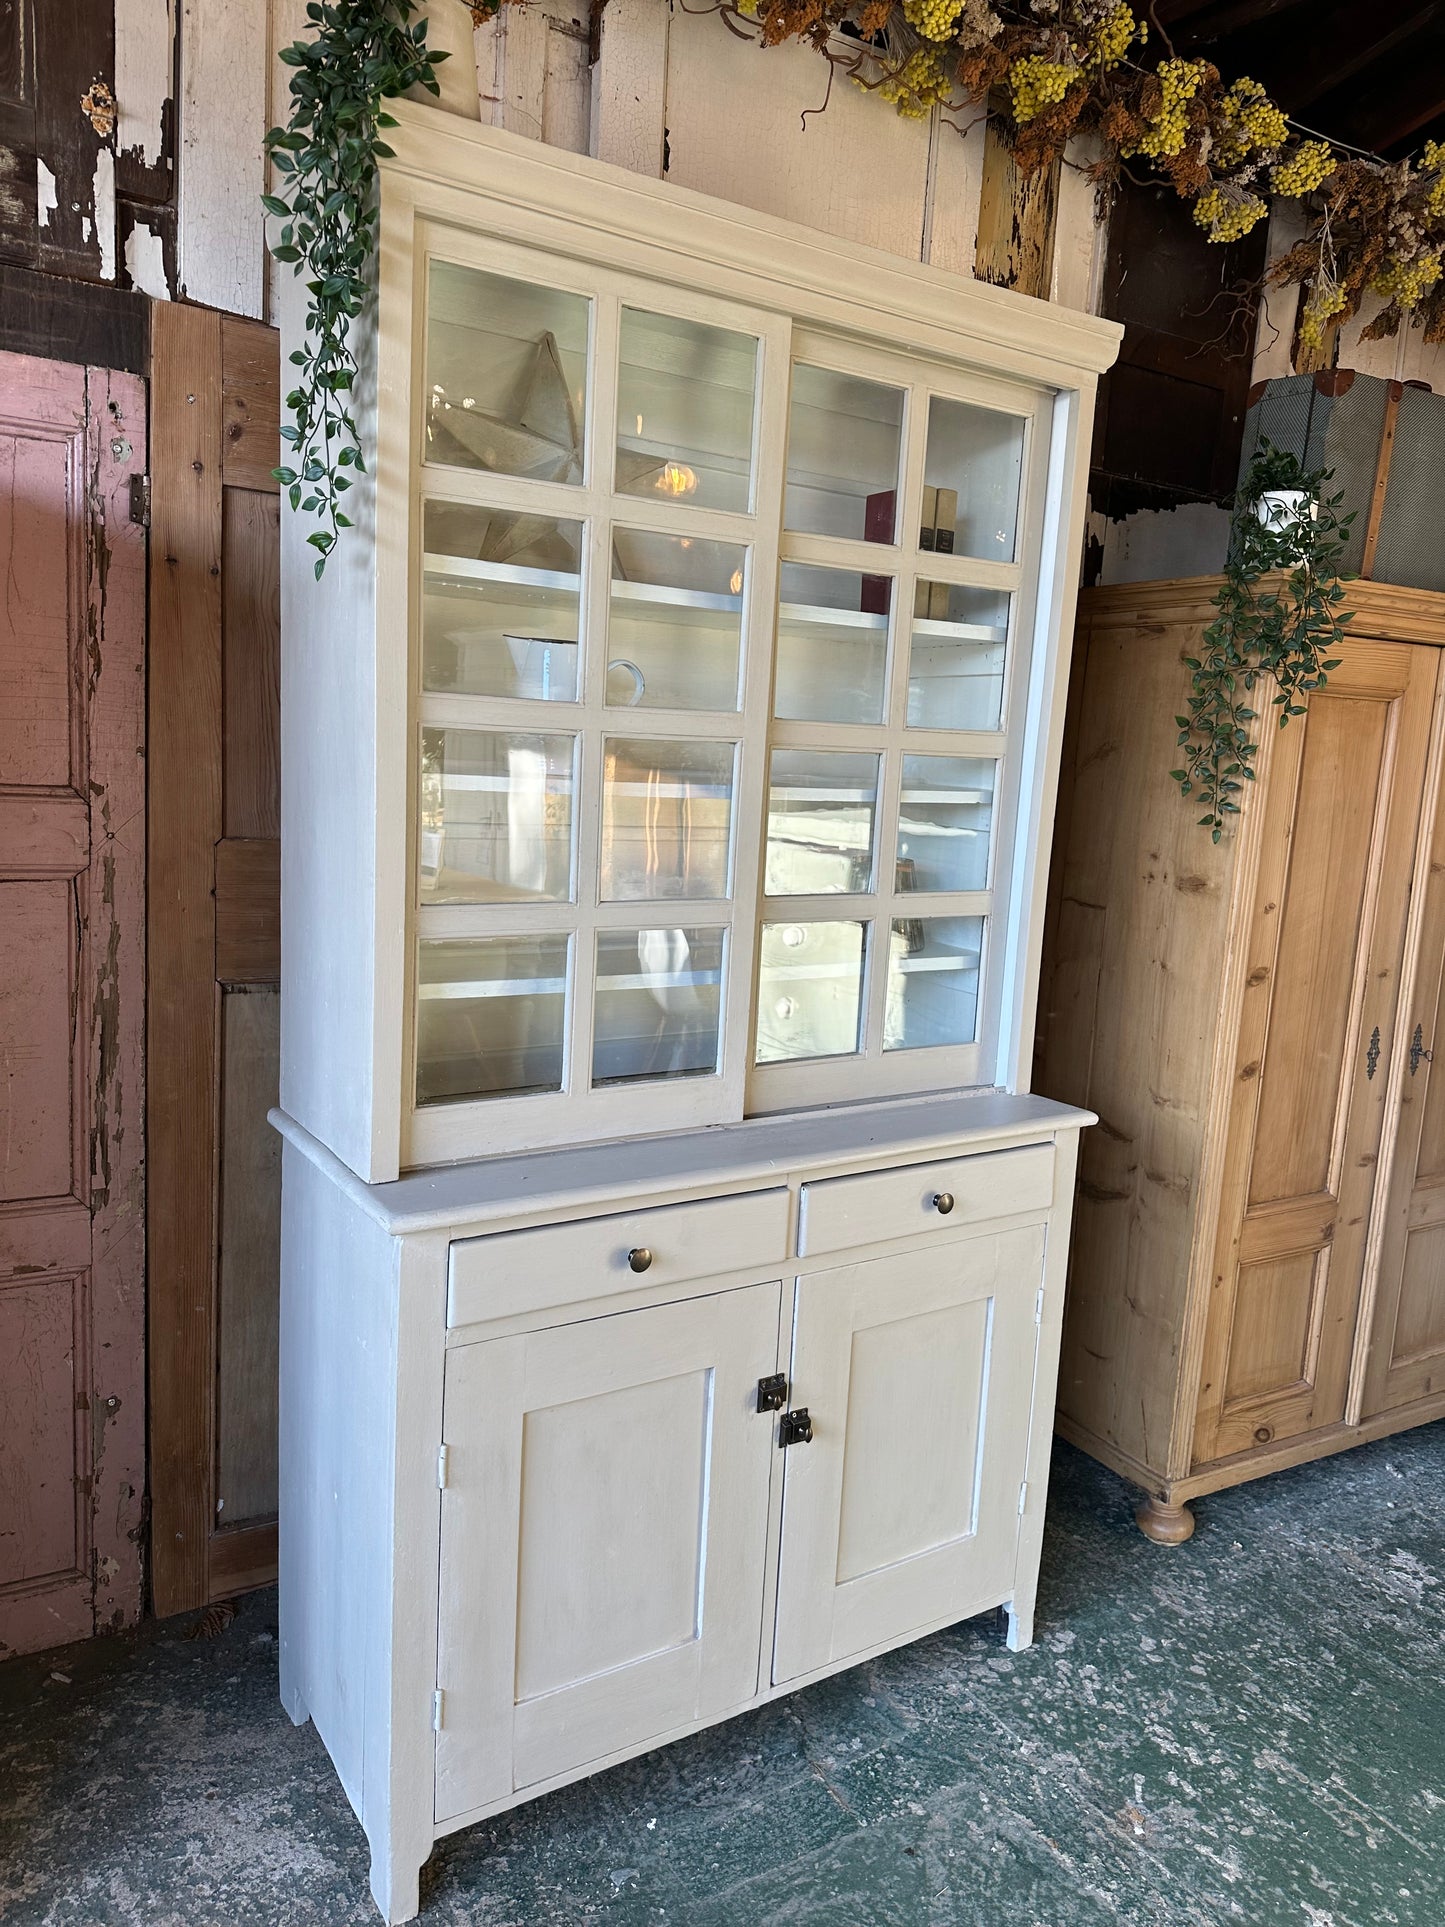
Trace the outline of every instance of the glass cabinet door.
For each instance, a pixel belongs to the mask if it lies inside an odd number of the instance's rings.
[[[796,327],[785,319],[450,229],[433,234],[412,396],[418,457],[411,521],[408,1163],[716,1122],[804,1104],[993,1081],[1006,955],[1039,547],[1048,398],[1040,391]]]
[[[422,446],[414,587],[418,708],[414,733],[411,1162],[742,1114],[783,447],[759,431],[768,403],[776,420],[786,408],[787,336],[782,324],[708,302],[706,314],[677,312],[676,300],[599,272],[589,286],[572,285],[577,267],[530,258],[450,240],[428,267],[419,431]]]
[[[800,1103],[989,1080],[997,1001],[992,935],[998,906],[1007,899],[1018,760],[1012,709],[1021,704],[1020,609],[1032,600],[1025,574],[1037,395],[981,384],[974,393],[901,356],[847,354],[804,338],[795,355],[790,399],[750,1106],[763,1111]]]

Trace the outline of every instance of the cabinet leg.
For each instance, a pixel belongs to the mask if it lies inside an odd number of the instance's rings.
[[[389,1927],[397,1927],[416,1918],[420,1910],[420,1865],[394,1857],[386,1847],[373,1846],[369,1884],[375,1903]]]
[[[1033,1604],[1019,1601],[1009,1603],[1006,1608],[1008,1623],[1006,1644],[1009,1650],[1015,1652],[1027,1650],[1033,1644]]]
[[[1196,1523],[1193,1513],[1186,1504],[1171,1505],[1149,1494],[1135,1511],[1136,1523],[1143,1534],[1154,1543],[1172,1546],[1182,1544],[1192,1537]]]
[[[287,1679],[283,1673],[280,1685],[280,1696],[284,1710],[293,1724],[299,1727],[305,1725],[310,1718],[309,1711],[295,1683]]]

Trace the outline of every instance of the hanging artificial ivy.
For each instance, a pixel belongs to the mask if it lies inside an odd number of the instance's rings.
[[[272,256],[307,277],[308,301],[304,342],[290,356],[300,375],[285,401],[291,418],[281,429],[292,459],[274,472],[287,490],[291,508],[316,517],[319,526],[306,538],[317,551],[315,570],[318,579],[342,529],[351,526],[341,500],[366,465],[350,403],[357,370],[348,330],[370,301],[377,221],[375,186],[378,159],[390,154],[381,132],[396,124],[381,104],[418,85],[437,94],[436,67],[446,54],[429,50],[422,0],[312,0],[306,10],[312,36],[281,49],[279,57],[292,68],[290,123],[270,130],[266,145],[282,192],[263,196],[264,208],[282,222]]]
[[[959,127],[986,110],[1001,117],[1025,174],[1055,163],[1075,135],[1091,135],[1100,156],[1089,169],[1105,205],[1126,169],[1147,168],[1192,204],[1194,218],[1211,242],[1235,241],[1266,216],[1271,196],[1299,199],[1310,208],[1309,234],[1269,271],[1271,280],[1304,285],[1299,334],[1306,358],[1323,356],[1329,334],[1373,293],[1383,305],[1363,333],[1377,339],[1417,322],[1431,341],[1445,339],[1445,144],[1428,142],[1417,160],[1393,164],[1345,151],[1292,125],[1257,82],[1242,78],[1227,85],[1213,64],[1177,57],[1162,32],[1145,24],[1125,0],[722,0],[716,9],[735,30],[759,34],[765,46],[803,40],[838,73],[911,118],[936,113]],[[279,188],[264,204],[282,223],[273,254],[308,279],[305,342],[292,353],[298,384],[287,397],[290,462],[276,471],[294,508],[316,517],[317,576],[348,521],[341,501],[364,460],[349,402],[356,371],[348,329],[371,301],[377,159],[387,155],[385,101],[418,86],[438,93],[435,67],[446,55],[427,49],[426,0],[310,0],[308,37],[280,51],[292,72],[290,121],[266,137]],[[507,0],[435,0],[465,7],[479,24]]]
[[[1198,820],[1219,843],[1229,817],[1238,815],[1243,783],[1254,780],[1255,730],[1261,715],[1253,706],[1257,686],[1270,681],[1281,727],[1305,710],[1301,698],[1325,685],[1350,617],[1339,608],[1346,594],[1339,568],[1354,514],[1340,515],[1342,496],[1325,494],[1331,471],[1307,472],[1295,456],[1261,442],[1236,495],[1225,579],[1215,598],[1216,616],[1204,634],[1200,658],[1185,658],[1193,684],[1188,714],[1176,717],[1184,764],[1170,773],[1186,798],[1194,797],[1207,812]]]

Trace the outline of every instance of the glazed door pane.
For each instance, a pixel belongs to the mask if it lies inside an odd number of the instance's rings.
[[[898,482],[906,392],[901,388],[801,362],[793,369],[784,524],[788,530],[886,544],[896,540]]]
[[[430,264],[426,356],[427,401],[425,460],[438,465],[560,483],[579,483],[583,477],[590,300],[582,295],[445,261]]]
[[[1005,562],[1015,560],[1025,437],[1025,419],[936,394],[930,401],[924,489],[934,491],[934,541],[926,545],[940,552]]]
[[[652,899],[727,899],[729,887],[735,744],[676,739],[607,738],[604,751],[600,893],[604,902]]]
[[[866,892],[871,884],[879,770],[877,755],[775,749],[771,758],[765,888],[769,897]]]
[[[758,988],[756,1062],[761,1063],[846,1055],[858,1051],[867,925],[859,921],[815,921],[763,923]]]
[[[767,1283],[690,1301],[462,1347],[448,1353],[443,1418],[449,1477],[442,1498],[438,1679],[447,1711],[436,1745],[438,1820],[445,1820],[643,1742],[690,1720],[717,1718],[757,1692],[774,1419],[757,1410],[756,1381],[777,1369],[781,1286]]]
[[[719,1067],[727,931],[720,927],[616,929],[597,933],[592,1079],[594,1086],[670,1076],[714,1075]]]
[[[580,694],[579,660],[582,524],[575,521],[513,515],[431,499],[424,509],[423,644],[422,679],[425,690],[512,699],[575,702]]]
[[[422,731],[421,820],[418,885],[422,903],[566,902],[573,894],[573,802],[577,738],[571,736],[428,728]]]
[[[613,531],[606,698],[609,706],[733,712],[739,708],[746,550],[739,544],[616,526]]]
[[[916,585],[910,647],[906,720],[908,727],[938,730],[996,731],[1002,722],[1010,600],[1007,593],[923,579]]]
[[[759,342],[755,337],[698,321],[626,307],[622,310],[618,387],[616,486],[618,494],[684,502],[696,507],[746,513],[752,505],[754,416]]]
[[[774,714],[781,719],[876,724],[883,721],[890,612],[895,584],[890,577],[786,563],[782,564],[775,678]]]
[[[432,1105],[465,1099],[561,1090],[565,1065],[565,1021],[570,941],[564,933],[533,936],[422,940],[419,948],[417,994],[417,1102]]]

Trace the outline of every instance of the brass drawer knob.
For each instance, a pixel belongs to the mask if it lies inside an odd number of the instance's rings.
[[[645,1273],[653,1263],[653,1254],[649,1247],[635,1247],[628,1252],[628,1264],[634,1273]]]
[[[942,1215],[948,1215],[953,1211],[955,1202],[953,1194],[949,1192],[939,1192],[934,1195],[932,1201],[933,1207]]]

